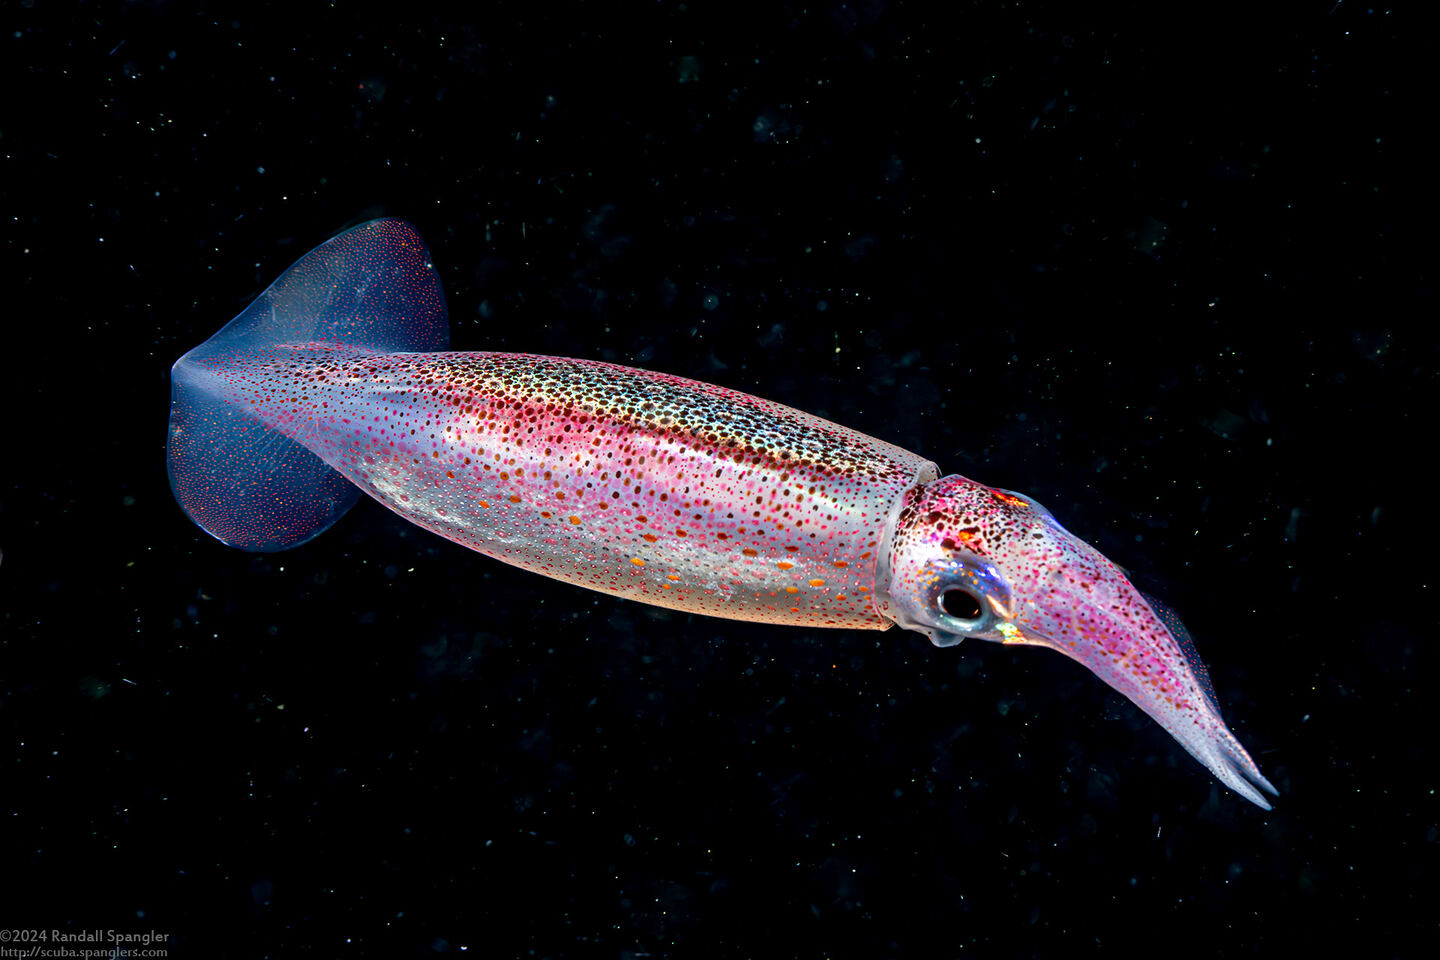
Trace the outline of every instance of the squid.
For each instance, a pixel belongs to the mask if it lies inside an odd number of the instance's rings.
[[[1170,609],[1141,593],[1118,566],[1070,532],[1033,498],[956,475],[941,475],[935,463],[905,449],[784,405],[695,380],[602,362],[510,353],[451,351],[445,297],[428,249],[415,228],[401,219],[379,219],[358,225],[320,245],[289,268],[234,320],[174,363],[167,449],[169,482],[180,506],[199,527],[228,546],[261,553],[295,548],[323,532],[365,493],[411,523],[490,557],[567,583],[674,610],[744,621],[822,628],[885,630],[898,625],[947,648],[966,638],[1048,648],[1077,661],[1148,714],[1225,785],[1264,810],[1277,792],[1229,729],[1190,636]]]

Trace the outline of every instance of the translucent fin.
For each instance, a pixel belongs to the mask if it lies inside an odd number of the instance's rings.
[[[187,353],[172,367],[172,397],[168,442],[168,471],[174,496],[191,519],[221,542],[251,551],[270,552],[296,547],[324,531],[356,502],[361,492],[293,438],[286,437],[226,398],[223,381],[226,368],[295,352],[286,346],[361,352],[422,352],[446,349],[450,338],[443,291],[423,240],[410,224],[393,218],[363,223],[316,247],[288,269],[245,310],[204,343]]]
[[[1198,653],[1192,636],[1175,611],[1165,603],[1146,593],[1140,592],[1143,598],[1176,640],[1208,701],[1218,715],[1220,710],[1208,669]]]

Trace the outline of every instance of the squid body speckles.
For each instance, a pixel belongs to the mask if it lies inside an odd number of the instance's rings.
[[[334,470],[405,518],[453,541],[527,569],[590,588],[680,610],[748,620],[844,627],[885,628],[871,598],[879,539],[893,501],[933,467],[913,454],[801,412],[718,387],[604,363],[523,355],[475,353],[353,355],[332,351],[302,358],[269,356],[217,366],[215,389],[312,451]]]
[[[922,456],[789,407],[693,380],[593,361],[514,354],[449,352],[445,301],[427,250],[409,223],[384,219],[356,226],[304,256],[231,323],[179,360],[173,368],[168,470],[178,502],[200,526],[225,543],[255,551],[287,550],[321,533],[365,492],[411,522],[478,552],[569,583],[673,609],[742,620],[815,626],[884,629],[898,623],[945,647],[967,637],[1051,647],[1079,661],[1154,717],[1226,784],[1263,807],[1261,790],[1274,791],[1224,724],[1188,636],[1172,614],[1134,589],[1122,572],[1026,497],[939,472]]]

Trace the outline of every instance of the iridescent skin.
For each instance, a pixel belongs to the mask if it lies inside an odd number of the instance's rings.
[[[908,487],[936,475],[933,465],[914,454],[791,408],[695,381],[592,361],[497,353],[388,354],[359,356],[343,352],[236,362],[221,369],[217,389],[320,457],[340,474],[402,517],[459,544],[520,567],[589,588],[678,610],[751,621],[881,629],[892,625],[876,612],[872,597],[879,542],[891,507]]]
[[[967,637],[1051,647],[1075,659],[1145,710],[1232,789],[1268,810],[1260,789],[1276,792],[1226,727],[1181,627],[1172,631],[1120,570],[1027,498],[939,472],[919,455],[789,407],[697,381],[592,361],[500,353],[439,352],[448,342],[443,297],[422,240],[404,221],[384,220],[358,226],[310,252],[225,329],[175,364],[169,450],[171,484],[186,513],[221,541],[250,550],[284,549],[304,542],[332,523],[363,491],[409,521],[478,552],[569,583],[668,608],[739,620],[884,630],[897,623],[947,647]]]

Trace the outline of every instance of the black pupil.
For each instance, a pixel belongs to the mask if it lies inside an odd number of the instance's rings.
[[[958,589],[952,589],[944,592],[941,597],[941,608],[948,615],[959,619],[972,620],[979,618],[981,611],[980,604],[976,597],[967,591]]]

